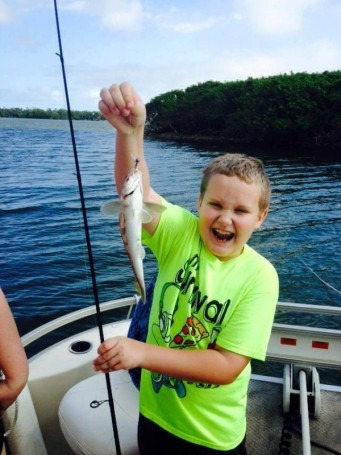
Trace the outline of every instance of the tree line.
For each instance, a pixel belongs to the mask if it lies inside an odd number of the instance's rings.
[[[45,110],[40,108],[0,108],[0,117],[21,118],[43,119],[68,120],[68,114],[66,109],[49,109]],[[75,120],[103,120],[103,118],[99,111],[78,111],[74,110],[76,111],[72,111],[72,118]]]
[[[191,138],[209,138],[220,139],[234,143],[286,146],[298,146],[339,148],[340,144],[341,71],[326,72],[320,73],[300,73],[258,78],[249,78],[245,81],[223,82],[209,81],[188,87],[184,90],[174,90],[153,98],[147,105],[148,116],[147,133],[153,137],[178,139]]]
[[[169,138],[173,140],[194,139],[205,139],[222,140],[227,142],[266,146],[300,146],[336,149],[340,148],[340,139],[341,71],[326,72],[320,73],[300,73],[258,78],[249,78],[245,81],[223,82],[208,81],[191,86],[183,90],[173,90],[155,97],[147,104],[148,120],[146,127],[146,134],[155,138]],[[66,109],[48,109],[32,108],[28,109],[16,108],[0,108],[0,117],[47,119],[57,119],[64,120],[68,118]],[[72,119],[77,120],[104,120],[99,111],[72,111]]]

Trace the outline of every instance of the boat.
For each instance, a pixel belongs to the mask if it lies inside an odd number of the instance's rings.
[[[97,314],[95,304],[51,321],[33,330],[21,338],[29,358],[29,377],[27,385],[13,405],[5,412],[3,420],[10,455],[69,455],[76,454],[101,455],[110,454],[137,455],[138,392],[127,371],[112,372],[108,375],[94,372],[92,363],[101,340],[97,327],[86,328],[85,319]],[[320,384],[319,373],[320,368],[336,372],[341,368],[341,330],[285,324],[274,322],[267,354],[267,362],[281,365],[282,376],[252,374],[249,391],[247,444],[249,455],[312,454],[341,453],[340,423],[341,419],[341,385]],[[100,303],[101,314],[106,315],[106,322],[103,326],[104,338],[127,334],[133,310],[138,301],[136,296]],[[341,316],[341,307],[278,302],[277,314],[303,312],[319,319],[329,317],[336,318]],[[109,404],[106,376],[108,376],[112,394],[116,432]]]

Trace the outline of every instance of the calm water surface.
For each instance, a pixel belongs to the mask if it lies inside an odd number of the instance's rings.
[[[0,165],[1,173],[0,196],[0,282],[9,300],[21,334],[57,316],[91,305],[93,298],[73,154],[67,121],[15,119],[0,119]],[[266,165],[273,187],[271,211],[261,230],[255,234],[249,243],[274,264],[280,276],[280,300],[294,302],[340,306],[340,220],[341,214],[340,191],[340,162],[318,162],[311,157],[296,155],[273,157],[266,153],[257,152]],[[120,238],[117,222],[102,218],[99,209],[102,203],[116,196],[112,173],[112,165],[114,133],[105,122],[75,121],[74,125],[91,236],[100,301],[131,295],[134,291],[131,270]],[[156,141],[146,141],[145,148],[154,187],[169,200],[182,205],[195,212],[202,167],[224,150]],[[340,320],[295,315],[297,322],[340,328]],[[155,264],[151,256],[147,255],[145,266],[147,281],[155,272]]]

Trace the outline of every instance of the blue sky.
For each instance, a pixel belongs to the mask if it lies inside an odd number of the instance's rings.
[[[182,89],[206,80],[229,81],[295,72],[321,72],[341,69],[341,34],[339,30],[341,19],[341,0],[105,0],[58,0],[59,16],[71,107],[76,110],[97,110],[99,89],[115,82],[128,81],[133,83],[145,102],[157,95],[173,89]],[[57,56],[58,44],[52,0],[0,0],[0,107],[13,107],[66,108],[60,62]]]

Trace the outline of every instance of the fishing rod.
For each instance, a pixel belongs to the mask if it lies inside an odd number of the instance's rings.
[[[59,23],[57,0],[54,0],[54,6],[59,48],[59,53],[55,53],[60,59],[62,70],[68,117],[72,143],[78,183],[81,204],[84,228],[92,283],[96,310],[97,325],[99,330],[101,344],[104,340],[104,335],[98,293],[94,263],[92,251],[89,227],[87,218],[87,214],[81,176],[75,137],[69,98],[64,60]],[[121,455],[121,452],[113,397],[111,387],[109,374],[105,373],[106,382],[108,395],[108,399],[110,411],[117,455]]]

